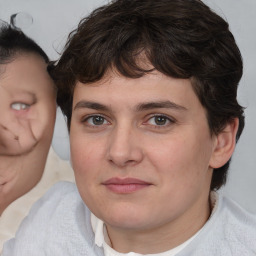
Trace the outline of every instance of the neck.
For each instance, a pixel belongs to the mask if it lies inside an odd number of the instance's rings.
[[[186,241],[198,232],[204,225],[208,219],[211,213],[209,197],[206,197],[203,203],[201,200],[201,205],[196,205],[192,211],[186,212],[176,220],[175,220],[170,223],[165,223],[161,226],[150,230],[122,230],[107,226],[108,234],[111,242],[111,246],[117,251],[123,253],[134,252],[144,254],[152,254],[164,252],[172,249],[180,245]]]

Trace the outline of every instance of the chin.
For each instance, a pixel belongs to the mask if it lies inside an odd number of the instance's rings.
[[[111,226],[114,227],[122,229],[136,229],[146,227],[150,224],[148,223],[147,223],[146,219],[140,215],[136,214],[135,215],[127,213],[123,214],[125,213],[120,214],[116,213],[117,214],[112,214],[109,216],[104,216],[105,222],[106,223]]]

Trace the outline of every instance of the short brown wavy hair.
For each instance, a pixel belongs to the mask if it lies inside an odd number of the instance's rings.
[[[242,75],[243,67],[241,55],[227,22],[199,0],[116,0],[105,6],[98,8],[80,22],[79,27],[70,34],[63,53],[57,64],[50,67],[51,73],[59,89],[57,102],[67,118],[69,128],[72,112],[72,104],[74,85],[79,81],[86,84],[100,80],[110,68],[115,68],[121,75],[131,78],[138,78],[151,71],[153,71],[142,67],[138,61],[138,57],[142,52],[155,69],[168,76],[176,78],[191,79],[192,85],[201,103],[206,110],[209,127],[212,134],[217,134],[230,122],[235,118],[239,118],[239,127],[237,135],[238,141],[244,126],[244,111],[237,101],[237,87]],[[223,167],[214,170],[212,179],[211,190],[219,189],[225,183],[230,160]]]

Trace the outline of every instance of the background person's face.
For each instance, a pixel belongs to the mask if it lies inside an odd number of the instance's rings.
[[[33,54],[29,54],[25,55],[21,55],[7,65],[1,65],[0,68],[1,72],[0,81],[0,109],[1,113],[0,128],[0,155],[18,155],[25,154],[30,151],[43,139],[50,137],[52,136],[48,133],[52,130],[52,124],[54,119],[55,103],[55,95],[53,83],[46,71],[46,64],[41,57]]]
[[[0,199],[2,203],[7,197],[14,198],[20,196],[29,190],[38,182],[42,175],[44,168],[46,159],[52,138],[56,109],[56,94],[53,82],[47,72],[47,66],[42,57],[32,54],[27,54],[23,55],[19,55],[11,62],[5,65],[0,65],[0,110],[1,114],[0,125],[0,179],[1,191],[4,195]],[[2,186],[4,184],[4,192]]]
[[[175,226],[184,229],[193,224],[196,228],[207,219],[209,212],[208,197],[212,171],[210,165],[215,143],[215,137],[211,137],[205,111],[194,92],[189,80],[171,78],[156,72],[137,79],[130,79],[110,73],[104,80],[87,85],[78,83],[75,88],[73,102],[73,110],[70,133],[71,151],[71,157],[78,188],[83,199],[95,215],[106,222],[109,234],[115,230],[130,231],[155,230],[160,228],[167,229]]]

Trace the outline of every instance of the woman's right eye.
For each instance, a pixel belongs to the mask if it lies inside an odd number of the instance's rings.
[[[86,122],[88,125],[93,126],[97,126],[106,125],[110,123],[103,117],[99,115],[93,115],[95,116],[90,116],[86,118],[85,118],[83,122]]]
[[[29,105],[24,103],[20,103],[16,102],[16,103],[11,104],[11,108],[18,111],[23,110],[25,110],[29,108],[31,106]]]

